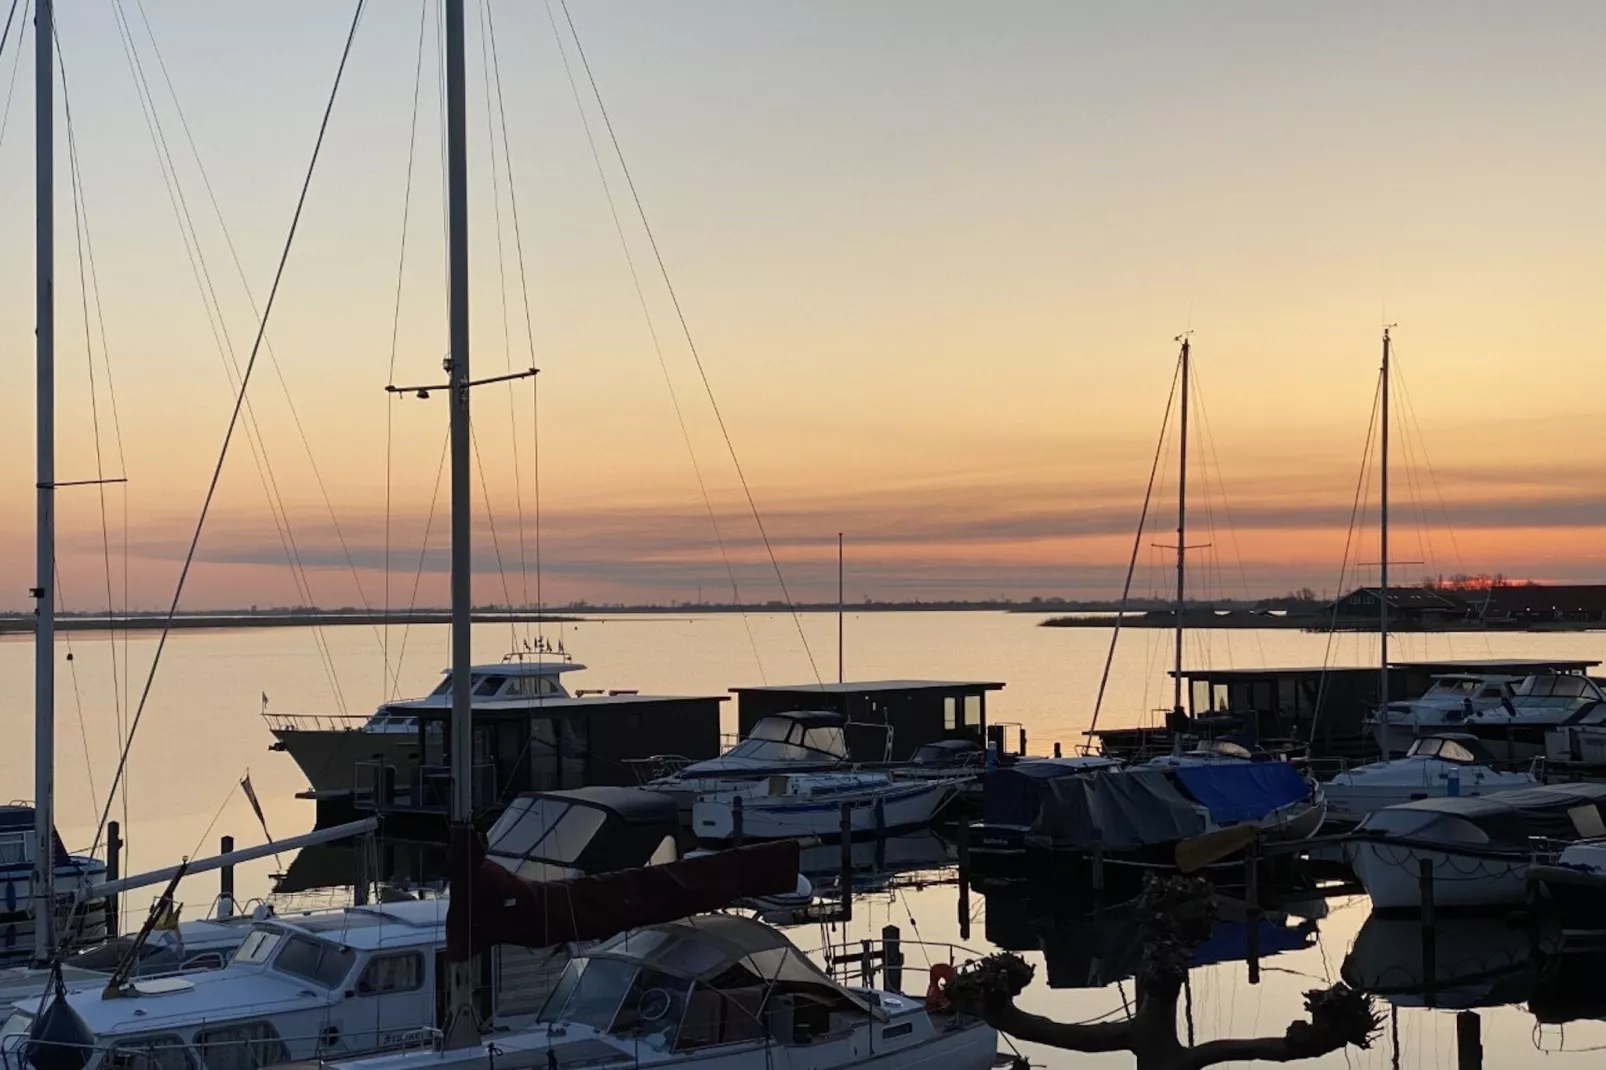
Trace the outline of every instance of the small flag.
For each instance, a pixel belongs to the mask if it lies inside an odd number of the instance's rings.
[[[173,948],[178,960],[182,962],[184,955],[184,945],[179,923],[182,906],[169,899],[164,901],[162,911],[153,927],[154,930],[162,934],[162,942]]]
[[[267,824],[264,812],[250,779],[248,770],[240,783],[241,788],[249,802],[263,829],[267,839],[271,844],[273,840]]]
[[[269,705],[269,698],[265,691],[261,693],[261,707],[263,712],[265,713]]]

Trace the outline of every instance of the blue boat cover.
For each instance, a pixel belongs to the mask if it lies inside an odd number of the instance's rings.
[[[1311,788],[1299,771],[1287,762],[1270,762],[1206,764],[1179,767],[1175,771],[1177,778],[1192,797],[1209,809],[1212,819],[1219,825],[1258,820],[1278,809],[1309,797]]]

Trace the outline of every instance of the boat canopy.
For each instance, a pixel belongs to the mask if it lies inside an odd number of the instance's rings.
[[[512,873],[527,880],[558,880],[669,862],[679,857],[677,843],[678,819],[676,803],[671,795],[638,788],[594,786],[568,790],[524,793],[513,800],[488,833],[487,855]]]
[[[802,762],[815,763],[836,763],[848,760],[848,749],[844,732],[844,717],[828,711],[793,711],[766,716],[756,723],[746,737],[719,757],[695,764],[682,771],[682,775],[695,775],[738,768],[754,768],[771,765]]]
[[[1489,764],[1494,760],[1481,740],[1471,734],[1455,733],[1443,733],[1416,739],[1408,750],[1406,758],[1433,758],[1458,764]]]
[[[1533,837],[1572,840],[1597,833],[1601,824],[1600,804],[1606,803],[1606,784],[1579,783],[1510,790],[1484,796],[1421,799],[1380,809],[1367,816],[1357,828],[1357,834],[1462,843],[1486,844],[1500,848],[1525,849]]]
[[[1181,794],[1169,770],[1139,769],[1061,777],[1045,781],[1049,792],[1040,796],[1040,807],[1031,826],[1029,840],[1052,848],[1086,850],[1098,845],[1118,851],[1136,849],[1185,839],[1209,831],[1209,821],[1199,805]]]
[[[1304,777],[1290,763],[1270,761],[1249,763],[1181,765],[1175,771],[1175,775],[1189,795],[1208,808],[1213,819],[1220,825],[1259,820],[1274,811],[1308,798],[1311,790]]]

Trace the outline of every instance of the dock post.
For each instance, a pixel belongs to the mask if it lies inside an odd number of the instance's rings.
[[[732,809],[732,836],[733,846],[738,847],[743,846],[744,838],[744,818],[742,797],[739,793],[733,796],[731,805]]]
[[[866,988],[875,988],[876,968],[876,958],[871,939],[865,938],[860,941],[861,973],[861,981]]]
[[[220,890],[216,914],[220,918],[228,918],[233,916],[235,911],[235,877],[233,863],[228,863],[220,868]],[[220,854],[231,854],[235,848],[234,838],[230,836],[222,836],[220,842]]]
[[[366,837],[357,843],[353,889],[353,905],[359,907],[368,905],[370,898],[371,877],[369,871],[369,859],[370,839]]]
[[[901,935],[899,927],[893,924],[883,926],[882,933],[883,950],[882,955],[884,987],[888,992],[902,993],[902,975],[903,957],[901,949]]]
[[[1258,842],[1252,840],[1245,850],[1245,896],[1247,904],[1247,949],[1248,978],[1251,985],[1259,985],[1261,973],[1259,958],[1260,929],[1259,862]]]
[[[1056,740],[1053,745],[1053,757],[1057,759],[1062,757],[1062,750],[1060,741]]]
[[[847,922],[852,920],[853,874],[852,858],[853,834],[852,817],[852,803],[843,801],[840,808],[840,874],[839,878],[842,898],[842,921]]]
[[[124,845],[120,833],[120,821],[113,820],[107,823],[107,839],[106,879],[111,882],[121,878],[121,853]],[[113,938],[119,935],[120,922],[119,905],[119,896],[115,893],[108,896],[106,901],[107,929],[108,936]]]
[[[1483,1070],[1483,1049],[1481,1041],[1481,1020],[1477,1012],[1469,1010],[1458,1013],[1456,1017],[1457,1049],[1457,1070]]]
[[[1429,858],[1420,858],[1419,863],[1419,879],[1420,887],[1422,956],[1425,1006],[1431,1008],[1436,1005],[1437,974],[1436,963],[1436,913],[1434,897],[1433,861]]]
[[[956,825],[957,882],[959,891],[957,907],[957,918],[961,940],[970,940],[970,915],[969,892],[970,863],[969,844],[969,822],[962,816]]]

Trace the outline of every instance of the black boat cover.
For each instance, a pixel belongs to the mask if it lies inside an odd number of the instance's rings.
[[[1095,772],[1052,780],[1028,836],[1028,843],[1058,850],[1089,850],[1100,843],[1107,850],[1124,851],[1177,842],[1209,831],[1210,821],[1198,804],[1182,796],[1165,770],[1132,769],[1116,772]]]

